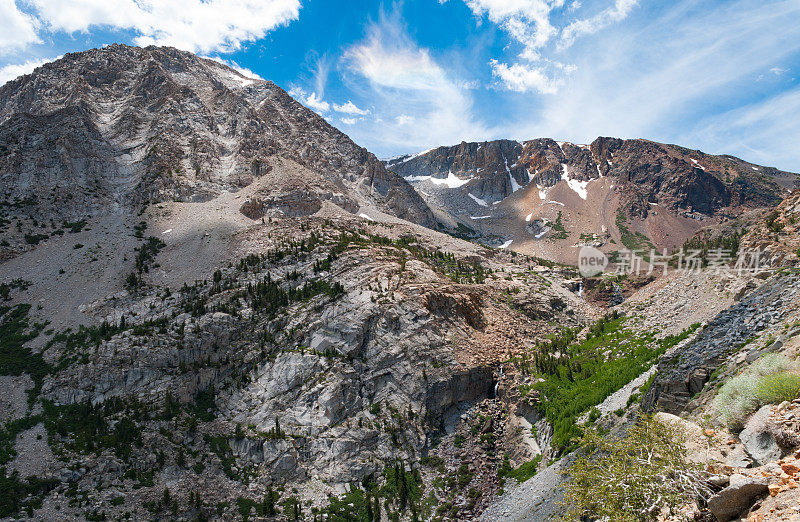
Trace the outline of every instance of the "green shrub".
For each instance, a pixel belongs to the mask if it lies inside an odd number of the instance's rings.
[[[792,373],[783,373],[764,376],[759,379],[756,385],[756,396],[759,402],[763,404],[779,403],[785,401],[790,401],[800,397],[800,374]]]
[[[797,363],[781,355],[770,354],[761,358],[753,363],[745,372],[731,379],[722,386],[713,404],[721,420],[733,430],[737,431],[741,429],[747,416],[765,404],[777,403],[786,400],[792,400],[800,396],[800,370]]]
[[[501,477],[508,477],[516,479],[519,483],[524,482],[536,475],[538,467],[542,459],[542,455],[538,454],[533,460],[526,462],[515,468],[511,468],[507,454],[505,457],[498,471],[498,475]]]
[[[586,451],[567,470],[567,481],[565,485],[565,503],[567,510],[566,520],[591,520],[637,521],[656,520],[663,510],[672,509],[700,497],[707,497],[710,493],[705,483],[705,473],[700,466],[687,462],[684,431],[677,425],[660,422],[651,417],[644,417],[622,438],[603,437],[597,430],[588,430],[581,442]]]

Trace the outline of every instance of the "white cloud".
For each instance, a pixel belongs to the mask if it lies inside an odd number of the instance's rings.
[[[52,31],[63,31],[67,33],[84,32],[95,26],[134,31],[137,35],[133,41],[138,45],[167,45],[194,52],[231,52],[240,48],[243,44],[263,38],[269,31],[297,19],[299,15],[300,0],[122,0],[111,2],[107,0],[29,0],[41,25]]]
[[[363,118],[359,118],[353,117],[355,118],[341,118],[341,122],[347,125],[353,125],[363,120]]]
[[[480,16],[486,15],[490,21],[501,26],[516,40],[525,47],[520,56],[532,60],[538,58],[540,49],[558,32],[549,19],[552,10],[563,6],[565,0],[465,0],[465,2],[475,15]]]
[[[334,104],[333,107],[335,111],[347,114],[364,116],[370,113],[370,110],[361,109],[355,105],[352,101],[348,100],[345,104],[340,105]]]
[[[496,60],[491,60],[491,64],[493,76],[500,78],[507,88],[513,91],[523,93],[531,90],[535,90],[543,94],[552,94],[557,92],[560,82],[557,80],[549,77],[542,68],[533,66],[522,65],[517,63],[510,66],[504,63],[501,63]]]
[[[582,36],[593,34],[616,22],[618,22],[626,18],[633,8],[638,4],[638,0],[615,0],[614,5],[603,10],[595,16],[585,19],[573,21],[561,31],[561,40],[559,45],[563,48],[572,45],[576,39]]]
[[[575,0],[565,7],[565,0],[463,0],[476,16],[484,16],[507,32],[512,39],[522,46],[517,61],[510,65],[498,59],[489,61],[493,74],[509,90],[520,92],[537,91],[541,93],[555,93],[564,81],[564,77],[575,70],[574,66],[543,56],[546,47],[561,34],[558,47],[562,49],[570,46],[578,37],[594,33],[626,17],[639,0],[615,0],[612,6],[587,19],[574,20],[561,29],[552,22],[554,12],[576,13],[582,6],[580,1]]]
[[[0,70],[0,86],[9,81],[13,80],[22,75],[31,73],[36,68],[51,61],[57,60],[61,56],[54,58],[29,60],[20,64],[11,64],[3,66]]]
[[[320,114],[327,113],[330,109],[330,104],[322,99],[322,97],[315,92],[308,93],[301,88],[295,87],[289,91],[289,94],[296,99],[309,108]]]
[[[218,56],[203,56],[206,58],[216,61],[225,65],[233,69],[248,78],[261,80],[265,80],[261,76],[256,73],[248,68],[240,66],[236,61],[230,60],[226,60]]]
[[[23,49],[29,45],[40,42],[40,38],[36,35],[36,22],[33,18],[19,10],[16,5],[14,0],[0,0],[0,55],[7,54],[15,50]]]
[[[485,128],[475,121],[468,83],[454,77],[438,63],[430,51],[417,45],[408,35],[402,22],[396,13],[390,16],[382,15],[379,22],[368,24],[365,38],[345,51],[343,58],[345,74],[343,78],[351,90],[363,99],[369,99],[374,111],[373,117],[366,119],[348,131],[356,141],[369,142],[370,149],[379,154],[392,154],[400,150],[418,149],[486,136]]]
[[[773,67],[769,69],[770,72],[777,76],[779,76],[786,72],[788,72],[788,69],[783,68],[779,67]]]
[[[317,112],[327,112],[330,108],[330,103],[326,102],[319,97],[316,92],[312,92],[305,100],[305,104],[310,108]]]

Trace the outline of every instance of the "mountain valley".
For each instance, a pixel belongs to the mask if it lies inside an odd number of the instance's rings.
[[[754,400],[735,419],[727,417],[730,383],[800,373],[794,362],[800,352],[800,188],[798,175],[734,158],[643,140],[599,138],[586,147],[547,138],[466,143],[382,162],[270,81],[248,78],[224,65],[174,48],[114,46],[66,55],[0,87],[0,383],[0,518],[47,520],[540,520],[589,517],[569,503],[590,432],[608,441],[623,439],[647,418],[678,427],[694,490],[675,493],[673,504],[639,513],[648,520],[782,520],[799,514],[796,459],[800,436],[794,412],[800,400]],[[625,273],[619,260],[625,250],[666,251],[670,261],[657,269],[649,256],[641,274]],[[584,278],[577,266],[580,248],[595,247],[611,259],[607,272]],[[695,272],[675,265],[680,247],[697,249],[703,256]],[[737,268],[735,257],[755,250],[759,264]],[[732,257],[721,264],[712,258],[722,248]],[[680,483],[675,473],[652,483]]]

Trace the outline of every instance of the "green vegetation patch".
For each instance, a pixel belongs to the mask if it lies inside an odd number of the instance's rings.
[[[616,224],[621,236],[621,242],[628,250],[648,252],[655,247],[654,246],[649,238],[645,235],[639,232],[635,232],[630,230],[627,225],[627,218],[623,212],[619,211],[616,218]],[[649,254],[646,258],[643,254],[644,259],[649,259]]]
[[[498,470],[498,476],[502,478],[512,478],[520,482],[524,482],[535,476],[539,465],[542,459],[542,455],[540,454],[530,461],[524,463],[516,468],[512,468],[507,455],[505,455],[501,465]]]
[[[562,219],[562,211],[559,211],[556,220],[552,225],[552,232],[548,238],[556,240],[561,239],[565,239],[568,237],[568,233],[565,228]]]
[[[44,496],[59,485],[59,481],[54,479],[41,479],[32,476],[25,480],[20,480],[16,471],[9,476],[6,475],[6,468],[0,466],[0,518],[11,517],[24,509],[29,516],[33,516],[33,510],[41,507]]]
[[[720,417],[732,430],[740,430],[747,416],[757,410],[764,405],[789,401],[800,397],[800,366],[795,362],[781,355],[769,354],[756,361],[743,373],[730,379],[723,385],[714,401],[714,406]]]
[[[577,342],[575,330],[565,330],[562,336],[537,346],[532,356],[515,361],[523,372],[539,377],[544,381],[521,387],[523,395],[532,391],[540,393],[539,408],[554,429],[553,443],[557,448],[568,449],[573,447],[582,431],[575,422],[582,413],[599,404],[609,396],[645,371],[668,349],[689,336],[699,325],[694,325],[679,335],[656,339],[654,333],[640,333],[631,328],[624,327],[625,318],[615,313],[594,323],[585,339]]]
[[[31,304],[20,304],[13,307],[0,306],[0,375],[6,375],[19,376],[23,374],[29,375],[34,384],[33,389],[28,391],[29,403],[33,403],[40,391],[44,377],[51,372],[52,368],[42,357],[40,353],[33,353],[23,344],[37,337],[44,325],[37,324],[30,328],[28,314]]]

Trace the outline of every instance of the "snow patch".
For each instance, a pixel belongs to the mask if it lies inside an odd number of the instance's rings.
[[[562,164],[562,179],[566,181],[570,189],[577,193],[582,199],[587,200],[587,187],[590,181],[584,181],[574,180],[569,178],[568,168],[566,164]]]
[[[229,78],[233,80],[242,86],[242,87],[246,87],[255,83],[256,80],[245,77],[244,76],[234,72],[229,72],[228,74]]]
[[[751,167],[754,171],[758,171],[761,170],[757,167]]]
[[[565,206],[565,204],[561,202],[551,200],[546,202],[549,204],[553,204],[563,206],[561,207]]]
[[[386,162],[392,165],[402,164],[433,151],[436,148],[431,148],[411,155],[400,161],[395,161],[403,156],[397,156],[393,158],[388,159]]]
[[[420,182],[428,180],[432,179],[431,178],[431,176],[409,176],[404,178],[406,181],[411,183],[416,182]]]
[[[509,247],[513,242],[513,238],[512,240],[509,240],[502,244],[499,248],[501,249],[505,249]]]
[[[545,201],[546,201],[547,197],[546,191],[545,190],[542,186],[537,184],[538,191],[540,200]]]
[[[696,166],[704,171],[706,170],[706,168],[700,164],[699,165],[698,161],[692,158],[689,159],[696,165],[694,166]]]
[[[485,200],[482,199],[475,196],[471,193],[468,193],[468,196],[472,199],[479,205],[484,207],[488,207],[488,205]]]
[[[359,216],[360,217],[368,220],[369,221],[376,221],[365,213],[360,213]]]
[[[169,228],[171,229],[168,229],[162,232],[162,234],[166,234],[171,233],[173,229]]]
[[[431,177],[430,181],[438,185],[445,185],[451,189],[460,187],[464,185],[470,181],[470,179],[466,179],[466,180],[459,178],[453,174],[451,170],[448,173],[448,177],[444,179]]]
[[[509,177],[512,189],[512,193],[515,192],[521,188],[522,188],[517,182],[512,175],[506,159],[504,158],[505,163],[505,167]]]
[[[484,216],[470,216],[471,219],[476,220],[480,220],[490,218],[493,216],[487,215]]]

